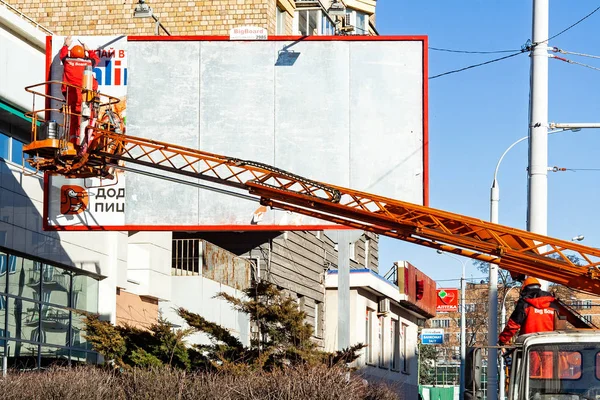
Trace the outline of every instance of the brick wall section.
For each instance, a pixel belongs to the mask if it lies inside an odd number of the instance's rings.
[[[58,35],[114,35],[118,34],[137,35],[154,35],[155,24],[152,18],[133,18],[133,11],[138,0],[90,0],[86,1],[68,0],[49,0],[43,1],[21,0],[10,0],[11,5]],[[276,27],[275,0],[214,0],[192,1],[173,0],[148,2],[154,13],[172,35],[228,35],[231,28],[248,25],[267,28],[269,35],[274,35]]]

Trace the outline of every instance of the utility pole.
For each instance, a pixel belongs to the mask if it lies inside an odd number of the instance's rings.
[[[533,0],[533,16],[531,66],[531,73],[530,90],[531,94],[530,107],[529,136],[528,197],[527,229],[532,232],[547,235],[547,203],[548,139],[548,59],[547,44],[549,28],[549,0]],[[543,289],[547,289],[547,282],[542,282]]]

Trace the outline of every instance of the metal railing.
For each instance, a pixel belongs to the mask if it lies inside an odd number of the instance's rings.
[[[199,239],[174,239],[172,242],[172,275],[179,276],[194,276],[201,275],[201,263],[203,251],[203,241]]]

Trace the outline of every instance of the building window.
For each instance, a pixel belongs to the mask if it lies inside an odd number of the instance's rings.
[[[465,304],[465,312],[469,313],[470,312],[475,312],[476,310],[476,304],[472,303],[467,303],[469,304]]]
[[[317,337],[321,337],[321,328],[322,308],[322,303],[320,302],[316,302],[315,304],[314,329],[314,335]]]
[[[278,6],[276,8],[276,34],[279,35],[284,35],[285,33],[285,11],[283,10]]]
[[[591,309],[592,305],[592,300],[573,300],[572,303],[573,308],[582,309]]]
[[[410,365],[408,353],[408,324],[401,324],[401,345],[402,353],[401,357],[402,363],[402,372],[409,374]]]
[[[354,27],[354,30],[349,33],[356,35],[369,35],[369,15],[363,12],[355,10],[347,9],[346,17],[344,21],[346,26],[350,25]]]
[[[352,260],[356,261],[356,249],[357,245],[356,242],[351,242],[349,245],[349,258]]]
[[[320,9],[311,9],[301,8],[296,10],[294,22],[295,27],[294,29],[295,33],[303,36],[320,35],[334,35],[334,25],[330,18]]]
[[[366,346],[365,351],[365,364],[373,364],[373,345],[372,324],[374,312],[373,310],[366,308],[365,332],[365,342]]]
[[[391,344],[390,348],[391,354],[390,361],[391,359],[390,365],[390,369],[398,371],[399,369],[400,346],[399,329],[399,324],[398,320],[393,320],[392,318],[391,322],[390,339],[391,339],[390,344]]]
[[[431,327],[434,328],[446,328],[450,327],[450,319],[434,319],[432,320],[431,321]]]
[[[386,354],[387,348],[385,342],[385,336],[384,332],[385,322],[385,318],[382,316],[380,316],[379,319],[378,335],[379,353],[378,355],[379,367],[384,368],[388,368],[389,360],[386,360]]]
[[[36,170],[26,162],[24,162],[23,158],[27,159],[29,156],[23,153],[23,149],[24,143],[12,137],[6,135],[0,132],[0,158],[9,161],[18,165],[24,165],[27,169],[31,171],[35,171]]]
[[[7,160],[10,158],[10,137],[7,136],[1,133],[0,134],[0,158]]]

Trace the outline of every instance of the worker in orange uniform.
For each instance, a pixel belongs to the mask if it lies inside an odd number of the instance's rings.
[[[93,68],[100,62],[99,58],[95,51],[91,51],[85,44],[77,45],[71,47],[73,37],[69,36],[65,40],[63,46],[60,51],[59,57],[63,64],[64,69],[63,78],[63,84],[61,89],[67,105],[70,109],[71,114],[69,126],[69,141],[75,145],[77,144],[79,133],[80,119],[82,100],[82,92],[80,88],[83,86],[83,77],[86,66]],[[93,90],[97,92],[98,84],[95,78],[93,80]],[[77,87],[68,86],[65,83],[77,86]]]
[[[558,312],[558,308],[553,303],[555,299],[551,293],[541,290],[541,283],[535,278],[529,277],[523,281],[520,297],[513,312],[510,317],[508,322],[504,329],[499,336],[498,344],[501,346],[507,345],[518,330],[520,335],[531,333],[550,331],[554,330],[555,320],[555,316]],[[552,378],[552,356],[551,352],[532,352],[530,363],[530,376],[540,378]]]

